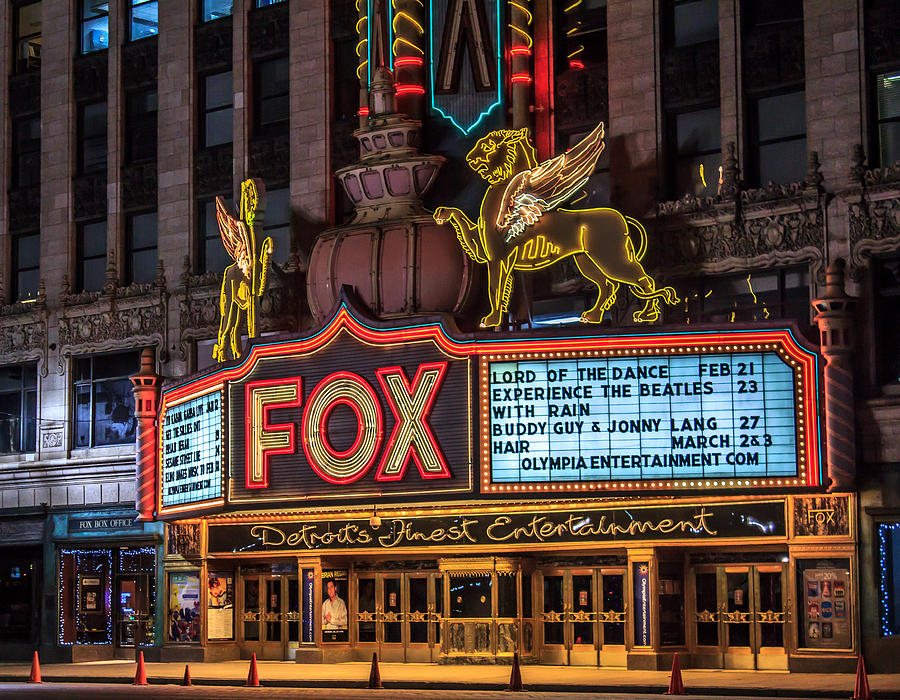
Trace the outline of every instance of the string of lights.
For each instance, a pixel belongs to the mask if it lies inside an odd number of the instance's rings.
[[[900,537],[900,523],[878,523],[878,530],[880,577],[879,584],[880,590],[881,612],[881,631],[883,636],[896,636],[896,627],[892,624],[895,611],[892,607],[891,574],[892,569],[890,565],[892,564],[891,547],[893,537]]]

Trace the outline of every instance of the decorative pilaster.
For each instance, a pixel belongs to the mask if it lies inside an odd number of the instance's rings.
[[[138,424],[136,443],[136,509],[138,513],[138,520],[149,521],[153,519],[156,502],[155,479],[157,444],[156,421],[159,377],[155,374],[154,363],[154,350],[146,347],[142,352],[139,373],[131,378],[135,400],[135,414]]]
[[[826,286],[823,298],[813,300],[812,304],[816,311],[815,320],[819,326],[821,339],[821,351],[825,358],[824,379],[826,418],[826,462],[828,475],[831,481],[829,491],[842,491],[852,489],[856,478],[856,442],[855,438],[854,377],[852,358],[855,343],[854,322],[857,300],[846,295],[844,288],[844,261],[838,258],[828,266],[826,273]]]

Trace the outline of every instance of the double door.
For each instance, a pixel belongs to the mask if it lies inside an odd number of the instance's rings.
[[[786,570],[782,564],[761,564],[698,568],[695,573],[694,641],[698,660],[704,665],[740,669],[787,669],[786,637],[789,609]]]
[[[626,606],[625,595],[625,570],[621,568],[546,570],[542,576],[542,603],[540,616],[542,640],[541,647],[541,659],[543,663],[555,664],[624,666],[626,662],[625,643]]]
[[[299,646],[301,627],[300,591],[298,575],[259,574],[242,576],[242,595],[243,599],[241,637],[246,654],[255,653],[259,659],[286,660],[294,657]]]
[[[354,622],[357,645],[368,653],[369,649],[378,651],[380,660],[388,661],[411,662],[437,661],[440,644],[439,610],[442,606],[442,590],[439,575],[426,573],[385,573],[381,574],[359,574],[356,579],[356,595],[352,615]]]

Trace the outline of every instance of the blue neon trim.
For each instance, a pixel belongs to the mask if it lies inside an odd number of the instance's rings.
[[[882,636],[890,637],[895,636],[890,624],[891,612],[891,605],[886,584],[889,579],[887,571],[888,554],[887,537],[887,532],[892,531],[892,536],[900,536],[900,523],[878,523],[879,559],[881,576],[879,582],[880,594],[881,632]],[[895,571],[898,563],[894,562]]]
[[[468,128],[463,127],[452,117],[436,106],[434,88],[435,77],[434,54],[434,21],[433,0],[429,0],[429,42],[430,46],[429,61],[430,84],[429,88],[430,94],[431,108],[448,120],[463,134],[468,135],[487,116],[498,106],[502,105],[501,71],[501,15],[500,0],[496,1],[497,32],[496,43],[498,56],[497,63],[497,100],[484,111],[479,116]]]

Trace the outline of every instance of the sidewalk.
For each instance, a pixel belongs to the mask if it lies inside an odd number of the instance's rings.
[[[851,674],[791,674],[780,672],[701,670],[686,670],[682,672],[686,693],[719,696],[752,695],[775,697],[850,698],[856,677]],[[521,667],[523,682],[529,691],[663,694],[668,688],[669,673],[660,671],[629,671],[624,669],[546,666]],[[507,688],[510,666],[450,665],[381,663],[380,670],[384,688],[468,690],[498,690]],[[258,668],[261,685],[272,687],[310,687],[357,688],[366,686],[370,668],[369,663],[355,662],[336,664],[298,664],[291,662],[259,661]],[[135,672],[135,663],[127,661],[104,661],[86,663],[41,665],[43,682],[131,683]],[[246,683],[249,661],[230,661],[215,663],[191,663],[190,670],[194,684],[237,686]],[[150,684],[177,684],[182,682],[184,663],[146,663],[146,670]],[[869,682],[874,698],[900,698],[900,678],[899,674],[869,674]],[[0,682],[20,682],[29,678],[29,664],[0,664]]]

